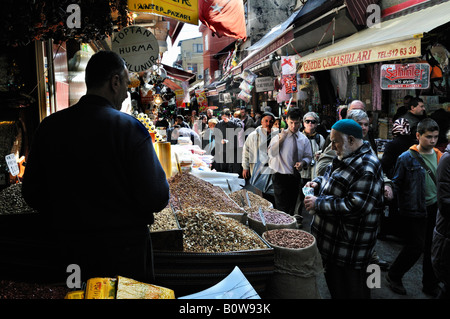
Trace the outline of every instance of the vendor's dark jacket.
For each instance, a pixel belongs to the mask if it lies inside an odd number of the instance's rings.
[[[161,210],[167,205],[169,197],[169,186],[164,172],[157,157],[147,130],[137,119],[113,108],[107,100],[99,96],[85,95],[76,105],[55,113],[44,119],[37,129],[27,161],[23,182],[23,195],[28,204],[39,211],[47,223],[53,239],[61,251],[58,262],[79,265],[84,279],[93,276],[128,276],[137,280],[148,279],[147,254],[150,242],[148,227],[154,220],[153,213]]]

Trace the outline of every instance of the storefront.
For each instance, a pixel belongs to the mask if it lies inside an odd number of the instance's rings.
[[[372,111],[375,116],[374,121],[381,119],[379,125],[374,124],[375,128],[389,126],[389,120],[395,113],[398,107],[403,106],[403,99],[405,95],[419,96],[424,99],[427,107],[427,113],[430,114],[440,108],[446,109],[450,94],[445,86],[448,80],[448,72],[444,71],[442,81],[433,82],[423,88],[414,84],[413,77],[409,76],[409,84],[386,87],[382,86],[383,71],[388,64],[407,65],[423,62],[427,63],[425,56],[428,50],[433,51],[435,56],[440,60],[442,69],[446,70],[448,63],[445,53],[449,44],[446,35],[449,29],[450,14],[446,14],[450,8],[450,2],[444,2],[407,15],[381,22],[380,25],[365,29],[322,49],[298,58],[297,61],[301,66],[299,74],[309,74],[322,80],[324,74],[331,78],[346,79],[340,84],[328,83],[332,89],[331,96],[344,102],[348,100],[359,99],[365,103],[368,111]],[[390,129],[379,130],[380,138],[390,138]],[[408,81],[408,74],[402,78]]]

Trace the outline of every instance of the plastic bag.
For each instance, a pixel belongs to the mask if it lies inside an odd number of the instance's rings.
[[[308,196],[314,196],[314,189],[310,187],[306,187],[306,186],[302,188],[302,191],[306,198],[307,195]],[[310,215],[314,215],[315,214],[315,210],[310,210],[309,213]]]

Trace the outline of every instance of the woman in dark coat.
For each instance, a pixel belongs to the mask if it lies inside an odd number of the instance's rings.
[[[410,129],[408,120],[404,118],[399,118],[394,122],[392,132],[394,139],[385,145],[385,149],[381,161],[383,172],[389,180],[393,177],[394,170],[398,157],[411,146],[415,143],[410,133]],[[386,235],[390,234],[395,236],[399,236],[398,227],[400,227],[400,222],[398,219],[398,210],[396,197],[394,199],[388,202],[389,208],[389,217],[385,218],[382,218],[381,223],[379,238],[382,238]]]
[[[410,133],[410,128],[408,120],[404,118],[400,118],[394,122],[392,132],[394,139],[385,145],[385,149],[381,161],[383,171],[390,180],[392,177],[394,168],[398,157],[411,146],[415,143]]]

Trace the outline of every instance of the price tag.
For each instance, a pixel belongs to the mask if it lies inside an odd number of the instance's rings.
[[[10,154],[6,156],[5,155],[6,162],[8,167],[11,174],[11,175],[15,176],[19,174],[20,171],[18,166],[16,158],[14,154]]]

